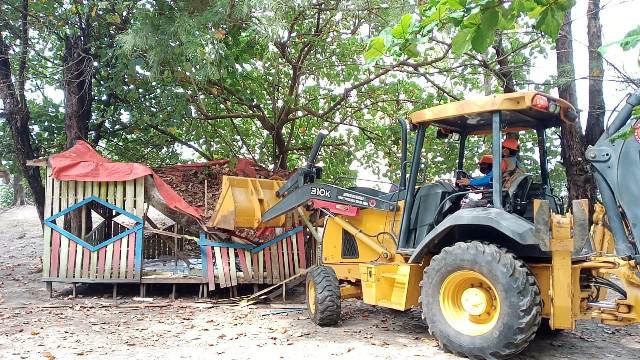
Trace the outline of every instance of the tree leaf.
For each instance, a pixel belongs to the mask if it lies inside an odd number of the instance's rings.
[[[638,26],[638,27],[628,32],[625,36],[620,42],[620,45],[624,51],[627,51],[632,49],[636,47],[640,42],[640,26]]]
[[[481,53],[486,51],[489,46],[495,41],[495,34],[500,18],[500,14],[496,8],[491,8],[483,12],[480,19],[480,26],[475,30],[471,39],[471,45],[474,50]]]
[[[480,26],[484,31],[491,32],[495,31],[499,22],[500,14],[498,10],[494,7],[484,11],[481,17],[481,21]]]
[[[408,36],[411,25],[412,25],[413,19],[411,14],[406,14],[402,16],[400,21],[391,31],[391,33],[394,38],[404,40]]]
[[[461,54],[467,51],[471,48],[471,37],[473,34],[473,29],[460,29],[452,41],[452,51],[456,54]]]
[[[467,1],[465,0],[448,0],[448,4],[451,9],[456,10],[461,10],[465,8]]]
[[[535,26],[541,31],[545,34],[554,39],[557,38],[560,28],[564,20],[564,12],[554,7],[546,7],[540,14],[536,22]]]
[[[369,43],[367,50],[364,54],[364,58],[366,63],[370,63],[376,60],[384,55],[386,50],[385,42],[383,37],[378,36],[372,39]]]
[[[411,42],[413,43],[409,43],[406,47],[403,48],[403,52],[411,58],[415,58],[420,56],[420,52],[418,50],[417,45],[415,42]]]
[[[476,30],[473,34],[471,41],[471,47],[477,52],[482,53],[486,51],[490,45],[494,42],[495,38],[495,30],[489,32],[481,27]]]

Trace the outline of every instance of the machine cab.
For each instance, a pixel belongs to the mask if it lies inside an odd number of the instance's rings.
[[[414,112],[410,116],[410,122],[416,129],[416,139],[407,188],[417,190],[407,192],[405,218],[402,223],[405,230],[400,233],[400,248],[414,249],[430,231],[447,217],[460,210],[462,199],[470,193],[475,193],[487,200],[487,206],[514,214],[531,222],[533,218],[533,199],[541,199],[548,200],[553,211],[557,213],[563,212],[561,201],[552,194],[550,185],[546,143],[546,129],[560,127],[563,123],[572,123],[578,118],[575,109],[567,102],[539,92],[517,92],[513,93],[493,95],[478,99],[458,101]],[[487,154],[494,158],[492,167],[493,185],[480,189],[441,182],[416,187],[416,182],[412,183],[420,166],[422,145],[427,126],[435,126],[437,137],[458,139],[458,155],[456,173],[456,179],[466,175],[464,167],[466,157],[477,159],[480,154],[468,154],[465,146],[469,138],[481,136],[491,142]],[[529,168],[504,182],[502,167],[502,141],[508,136],[516,135],[522,131],[534,131],[536,135],[539,160],[539,168]],[[474,169],[465,169],[470,172]]]

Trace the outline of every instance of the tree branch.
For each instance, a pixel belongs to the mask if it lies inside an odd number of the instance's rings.
[[[16,88],[17,94],[21,103],[26,107],[25,89],[27,60],[29,40],[28,17],[28,0],[23,0],[22,3],[21,25],[20,48],[20,55],[19,59],[18,72],[16,80]]]
[[[213,158],[197,147],[190,143],[178,137],[170,132],[150,123],[146,124],[159,133],[193,150],[204,158],[209,161],[213,160]]]

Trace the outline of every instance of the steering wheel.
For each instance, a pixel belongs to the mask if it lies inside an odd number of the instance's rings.
[[[463,178],[470,178],[469,174],[466,171],[462,170],[458,169],[460,170],[455,170],[456,172],[456,180],[459,180]]]
[[[467,185],[461,185],[457,183],[458,180],[463,179],[468,179],[470,178],[469,174],[465,171],[460,169],[456,170],[455,171],[455,176],[456,186],[458,190],[462,190],[463,191],[468,189],[470,187]]]

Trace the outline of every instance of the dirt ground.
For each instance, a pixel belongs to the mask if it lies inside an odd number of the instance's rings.
[[[440,351],[420,319],[419,311],[400,312],[373,307],[351,300],[343,302],[342,321],[339,327],[320,328],[313,325],[305,312],[295,308],[299,300],[292,300],[291,309],[281,309],[268,305],[245,307],[196,302],[197,288],[180,288],[179,298],[173,303],[167,297],[168,289],[155,288],[153,302],[142,305],[133,301],[137,288],[125,288],[116,308],[111,297],[111,286],[78,287],[79,295],[75,300],[69,296],[70,288],[57,283],[54,287],[54,298],[50,299],[40,278],[41,230],[34,207],[23,207],[0,212],[0,359],[153,359],[157,358],[198,359],[221,357],[228,359],[298,359],[303,358],[386,359],[409,358],[456,359],[453,355]],[[581,323],[576,331],[566,331],[555,336],[538,337],[518,359],[640,359],[640,327],[614,328],[593,323]]]

